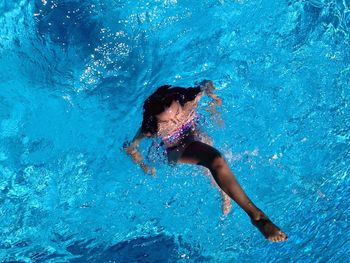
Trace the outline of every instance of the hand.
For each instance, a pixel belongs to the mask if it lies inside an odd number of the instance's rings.
[[[156,169],[154,167],[150,167],[143,163],[140,163],[140,166],[145,173],[148,174],[152,175],[154,177],[156,173]]]
[[[130,153],[131,149],[130,142],[129,141],[125,141],[123,144],[123,149],[127,152],[125,153]]]
[[[124,142],[123,147],[126,153],[131,156],[133,160],[137,163],[140,163],[142,160],[143,159],[139,152],[138,152],[134,146],[130,145],[130,143],[128,142]]]
[[[212,93],[215,88],[213,82],[214,81],[208,80],[204,80],[199,83],[200,87],[201,85],[201,90],[205,92],[207,94],[208,94]]]

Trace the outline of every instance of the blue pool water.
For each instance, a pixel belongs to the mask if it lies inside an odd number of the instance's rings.
[[[228,0],[189,1],[185,0],[130,1],[124,0],[0,0],[0,262],[19,262],[346,262],[350,255],[350,178],[350,47],[350,0],[304,0],[286,1]],[[151,140],[140,144],[144,155],[150,152],[147,161],[158,169],[156,179],[143,174],[122,151],[122,143],[132,138],[140,124],[142,101],[163,83],[189,86],[205,78],[213,80],[224,103],[220,111],[226,124],[219,128],[206,116],[205,126],[216,147],[222,151],[237,177],[253,201],[271,217],[289,236],[289,242],[276,244],[268,243],[249,222],[248,217],[235,205],[227,218],[222,217],[219,193],[199,168],[183,165],[170,167],[160,160]],[[198,110],[205,115],[205,99]]]

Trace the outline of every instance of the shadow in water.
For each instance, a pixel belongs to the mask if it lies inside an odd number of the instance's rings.
[[[98,246],[88,246],[92,241],[77,242],[66,248],[70,253],[78,257],[69,262],[116,262],[120,263],[125,262],[139,262],[175,262],[181,259],[190,259],[195,262],[208,262],[212,258],[201,256],[198,248],[194,248],[180,239],[177,241],[174,236],[167,236],[164,234],[159,234],[159,235],[147,237],[139,237],[131,240],[120,242],[107,248],[103,248]]]
[[[77,47],[77,51],[82,52],[86,55],[91,53],[94,47],[100,43],[100,30],[102,27],[100,20],[99,9],[95,8],[95,6],[81,0],[77,1],[68,0],[55,3],[52,1],[44,5],[42,1],[36,0],[35,2],[36,22],[39,36],[44,40],[47,35],[51,41],[57,44],[72,45]]]

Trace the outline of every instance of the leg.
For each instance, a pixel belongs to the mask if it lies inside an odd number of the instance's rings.
[[[232,207],[231,200],[229,196],[218,186],[215,180],[208,169],[204,167],[203,166],[204,170],[204,174],[209,177],[213,185],[215,185],[218,189],[220,193],[222,202],[222,212],[225,216],[231,211]]]
[[[229,196],[218,186],[215,180],[208,169],[204,167],[204,173],[210,178],[212,182],[219,190],[221,196],[222,202],[222,212],[225,216],[226,215],[231,211],[232,207],[231,200]],[[201,141],[208,145],[213,146],[213,143],[210,137],[206,134],[198,130],[197,132],[198,132],[197,136],[199,137]]]
[[[213,177],[221,189],[235,201],[248,215],[253,223],[268,240],[276,242],[287,240],[287,236],[275,225],[267,217],[260,209],[255,206],[245,193],[241,187],[222,156],[216,149],[202,142],[195,141],[189,144],[178,161],[181,163],[187,163],[201,165],[209,169]]]

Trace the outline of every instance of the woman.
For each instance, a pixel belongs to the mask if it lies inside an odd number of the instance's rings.
[[[249,216],[253,225],[257,227],[264,236],[269,240],[275,242],[286,241],[287,237],[260,209],[255,206],[242,189],[228,165],[219,151],[210,145],[199,132],[196,124],[198,117],[195,110],[199,100],[204,94],[208,95],[213,101],[211,106],[218,106],[222,104],[221,100],[217,95],[213,93],[215,89],[212,81],[207,80],[202,82],[200,86],[191,88],[172,87],[168,85],[162,86],[155,91],[151,96],[146,99],[143,106],[143,119],[141,127],[130,144],[125,145],[125,150],[132,158],[146,173],[155,174],[155,169],[150,167],[143,163],[142,157],[137,150],[137,147],[143,138],[156,136],[160,136],[165,147],[169,163],[184,163],[200,165],[208,168],[212,176],[222,191],[223,203],[223,211],[226,215],[230,209],[230,203],[227,195],[235,201]]]

